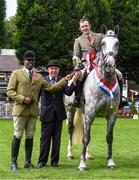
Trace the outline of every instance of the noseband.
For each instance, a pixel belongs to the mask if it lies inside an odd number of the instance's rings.
[[[109,56],[112,56],[116,61],[117,56],[118,55],[112,52],[109,52],[104,55],[103,56],[104,61],[106,62]]]
[[[117,56],[118,55],[112,52],[109,52],[104,55],[102,52],[102,59],[98,59],[102,61],[101,65],[100,66],[97,62],[97,64],[95,63],[96,66],[101,67],[105,67],[105,66],[108,61],[107,61],[110,55],[111,56],[112,56],[115,61],[116,61]]]

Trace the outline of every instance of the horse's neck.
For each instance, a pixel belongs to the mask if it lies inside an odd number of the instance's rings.
[[[98,71],[100,75],[108,84],[112,84],[115,80],[116,79],[116,75],[115,71],[112,73],[110,73],[106,72],[105,68],[104,67],[104,63],[103,58],[102,51],[98,51],[100,52],[97,52],[96,57],[94,61],[98,69]]]

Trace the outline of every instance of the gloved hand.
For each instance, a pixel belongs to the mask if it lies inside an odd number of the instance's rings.
[[[77,66],[80,70],[84,69],[84,66],[82,62],[78,63],[78,66]]]

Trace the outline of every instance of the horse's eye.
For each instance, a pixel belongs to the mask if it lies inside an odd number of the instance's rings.
[[[119,46],[119,42],[116,42],[116,46]]]

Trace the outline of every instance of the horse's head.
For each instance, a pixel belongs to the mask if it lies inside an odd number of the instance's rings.
[[[116,66],[116,58],[118,53],[119,41],[117,36],[118,36],[119,31],[119,27],[118,25],[116,26],[115,27],[113,31],[111,30],[107,30],[106,26],[104,25],[103,24],[101,28],[103,36],[101,43],[101,45],[102,55],[105,63],[106,71],[109,72],[113,72],[115,70]]]

